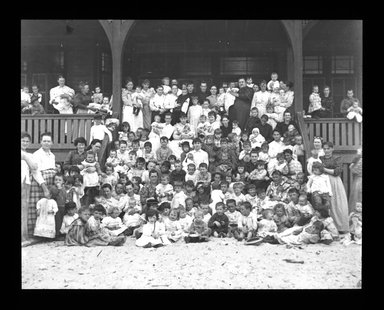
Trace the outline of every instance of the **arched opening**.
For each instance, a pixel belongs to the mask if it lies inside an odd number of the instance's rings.
[[[123,80],[129,75],[136,83],[148,78],[153,86],[160,83],[162,77],[167,76],[178,79],[179,83],[190,80],[196,83],[204,80],[211,84],[219,84],[224,81],[233,81],[242,76],[252,76],[255,83],[259,83],[263,79],[269,80],[272,71],[279,72],[279,79],[287,79],[287,51],[290,44],[283,24],[277,20],[149,20],[144,21],[136,21],[129,33],[124,46],[123,57]]]
[[[97,20],[22,20],[21,25],[21,83],[30,86],[35,83],[38,84],[43,95],[44,103],[48,105],[49,97],[49,89],[57,85],[57,75],[62,74],[66,77],[66,84],[77,91],[79,82],[87,80],[92,88],[96,85],[100,85],[104,93],[111,94],[112,90],[112,65],[110,44],[103,28]]]
[[[317,22],[309,31],[305,37],[303,43],[303,77],[304,109],[307,110],[309,102],[309,96],[312,91],[312,85],[318,85],[321,93],[325,85],[330,86],[333,96],[335,104],[334,111],[334,117],[338,116],[340,109],[340,102],[346,95],[347,89],[353,89],[355,94],[361,102],[362,88],[362,21],[354,20],[323,20]]]

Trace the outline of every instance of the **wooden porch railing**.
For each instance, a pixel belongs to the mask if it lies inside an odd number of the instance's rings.
[[[93,115],[91,114],[60,115],[54,114],[43,114],[34,116],[28,115],[21,115],[21,131],[26,131],[31,135],[32,139],[30,147],[31,151],[38,149],[40,146],[40,135],[45,132],[51,132],[53,141],[52,150],[55,154],[58,154],[56,161],[62,161],[69,149],[74,149],[73,142],[77,137],[84,137],[89,144],[90,130],[92,123]]]
[[[322,137],[324,142],[329,141],[333,143],[336,151],[355,151],[362,146],[362,123],[357,123],[356,121],[350,120],[343,118],[335,118],[331,119],[305,119],[304,122],[307,128],[309,141],[313,141],[314,136],[318,136]]]

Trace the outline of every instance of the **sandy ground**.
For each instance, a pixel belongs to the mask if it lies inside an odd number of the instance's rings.
[[[328,246],[320,244],[306,246],[302,249],[294,248],[289,249],[282,245],[263,244],[259,246],[246,246],[233,239],[214,239],[207,243],[193,244],[177,243],[166,247],[145,249],[136,247],[133,239],[129,238],[123,247],[66,247],[63,241],[36,244],[22,249],[22,289],[29,289],[227,289],[319,289],[358,288],[361,277],[361,260],[362,250],[361,246],[353,244],[346,247],[336,242]],[[304,264],[288,263],[282,259],[304,260]]]

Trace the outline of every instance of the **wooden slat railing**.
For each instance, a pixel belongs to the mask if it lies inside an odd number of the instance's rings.
[[[335,151],[355,151],[362,146],[362,123],[357,123],[356,121],[350,120],[343,118],[334,118],[332,119],[303,119],[307,129],[309,141],[313,141],[313,136],[319,136],[323,138],[323,141],[331,141],[334,145]]]
[[[63,114],[59,115],[55,114],[43,114],[34,116],[28,115],[21,115],[21,131],[26,131],[31,135],[32,139],[30,147],[31,149],[40,148],[40,135],[45,132],[52,132],[53,143],[52,148],[55,149],[66,149],[73,148],[73,141],[78,137],[83,136],[89,144],[90,129],[92,125],[93,114],[83,114],[67,115]]]

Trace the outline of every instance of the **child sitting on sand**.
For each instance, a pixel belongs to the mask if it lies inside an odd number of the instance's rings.
[[[266,209],[262,211],[263,219],[258,222],[258,225],[257,236],[261,238],[272,235],[277,232],[277,226],[273,219],[274,212],[270,209]]]
[[[147,223],[143,226],[143,230],[142,234],[140,238],[136,240],[136,246],[146,248],[154,247],[158,247],[171,244],[166,235],[164,223],[158,221],[159,215],[158,211],[153,209],[149,209],[146,213],[146,219]]]
[[[240,209],[241,215],[238,220],[238,227],[237,231],[234,232],[234,236],[238,241],[242,241],[243,239],[248,240],[256,233],[257,227],[257,215],[253,212],[251,212],[252,208],[252,205],[248,202],[243,202],[241,205]]]
[[[187,236],[188,234],[189,227],[190,227],[193,221],[193,217],[188,214],[185,208],[181,206],[180,208],[179,206],[179,222],[183,231],[183,236]]]
[[[183,232],[181,225],[179,221],[179,214],[178,209],[171,209],[169,216],[164,222],[165,226],[165,231],[168,238],[171,242],[176,242],[181,239]]]
[[[238,226],[238,221],[241,216],[241,214],[240,212],[236,210],[236,201],[233,199],[228,199],[227,202],[227,207],[228,211],[224,213],[228,216],[229,222],[228,237],[232,237],[235,231],[237,230]]]
[[[126,237],[124,236],[113,236],[110,231],[105,228],[101,225],[101,219],[106,215],[106,211],[103,205],[98,204],[93,207],[93,214],[87,222],[85,232],[89,239],[87,246],[96,246],[100,245],[104,246],[109,245],[114,245],[119,246],[124,244]]]
[[[274,210],[275,215],[274,213],[273,219],[277,226],[277,232],[280,233],[284,231],[288,228],[290,227],[284,204],[280,203],[279,203],[275,205]]]
[[[184,239],[186,243],[190,243],[203,242],[209,241],[210,229],[209,229],[207,224],[203,221],[203,216],[204,216],[202,211],[199,210],[195,212],[195,218],[189,229],[189,231],[188,235]]]
[[[122,222],[121,218],[119,216],[121,212],[119,208],[117,207],[112,207],[108,210],[110,211],[110,215],[106,217],[102,220],[102,222],[101,226],[104,227],[109,230],[110,234],[114,236],[117,236],[123,233],[127,228]]]
[[[67,234],[68,231],[73,221],[77,219],[79,217],[77,213],[76,214],[77,208],[76,202],[70,201],[65,204],[65,213],[60,231],[61,234]]]
[[[215,237],[226,237],[228,232],[228,225],[229,221],[228,217],[224,213],[224,203],[220,202],[218,202],[215,207],[216,211],[209,220],[208,222],[208,226],[212,231],[212,235]]]

